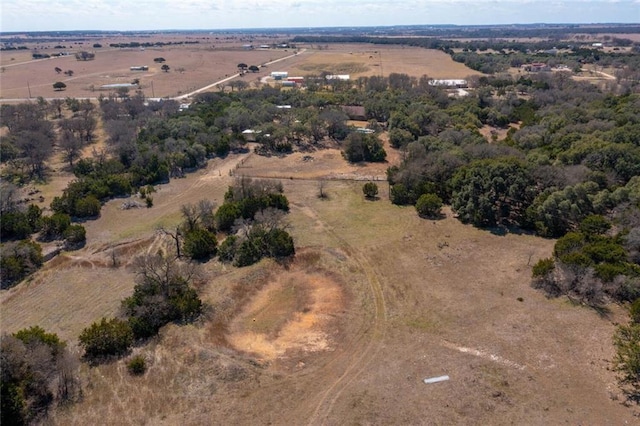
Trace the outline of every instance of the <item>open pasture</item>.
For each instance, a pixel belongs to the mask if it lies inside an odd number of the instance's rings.
[[[150,369],[139,378],[128,375],[125,358],[96,367],[82,366],[83,399],[51,414],[50,424],[275,424],[279,425],[304,424],[634,424],[634,409],[626,408],[611,366],[613,330],[628,314],[614,304],[604,318],[593,310],[571,304],[567,298],[549,299],[530,286],[532,264],[552,254],[554,241],[523,234],[499,234],[460,223],[448,207],[440,220],[421,219],[413,207],[390,204],[385,169],[401,161],[402,153],[391,148],[383,134],[388,163],[349,165],[335,148],[262,158],[252,151],[210,160],[206,167],[155,188],[152,208],[122,210],[123,197],[106,202],[98,219],[85,222],[88,245],[74,252],[63,252],[21,284],[0,293],[3,333],[37,325],[57,334],[75,349],[79,332],[94,321],[117,314],[121,300],[131,294],[136,278],[131,262],[137,254],[154,253],[172,243],[157,228],[175,229],[180,220],[180,207],[206,198],[220,205],[228,186],[239,176],[280,180],[291,209],[285,220],[297,246],[295,259],[281,264],[269,260],[241,269],[212,260],[201,265],[206,278],[199,290],[207,307],[203,316],[194,325],[167,325],[157,337],[132,349],[144,357]],[[156,49],[100,50],[92,62],[78,62],[72,57],[34,62],[4,70],[2,96],[25,87],[5,87],[5,81],[17,81],[40,68],[55,77],[54,66],[76,71],[63,95],[83,96],[90,81],[139,78],[146,96],[153,80],[155,96],[175,96],[208,84],[236,71],[236,63],[259,64],[291,51],[244,51],[234,48],[209,50],[201,45]],[[395,72],[435,78],[462,78],[475,73],[438,51],[365,45],[330,45],[327,49],[302,45],[307,51],[260,73],[281,70],[297,76],[326,72],[351,74],[351,78]],[[55,181],[39,188],[48,200],[72,174],[59,166]],[[370,180],[378,182],[380,192],[375,200],[364,199],[361,185]],[[172,71],[164,74],[152,59],[164,56]],[[149,63],[149,72],[129,72],[129,66]],[[423,379],[445,375],[451,380],[427,385]],[[111,66],[107,79],[98,67]]]
[[[95,59],[90,61],[79,61],[72,55],[31,61],[31,52],[19,51],[3,52],[0,92],[0,100],[61,97],[96,98],[117,89],[99,89],[103,85],[132,83],[138,79],[140,89],[146,97],[175,97],[192,91],[237,73],[237,64],[259,65],[293,54],[291,49],[263,49],[246,50],[242,48],[242,41],[216,40],[206,39],[197,44],[167,46],[148,48],[110,48],[106,40],[100,49],[86,47],[86,51],[95,52]],[[404,73],[418,78],[424,75],[434,78],[461,78],[481,74],[453,61],[446,53],[435,50],[398,46],[375,46],[367,44],[333,44],[327,46],[298,46],[307,50],[302,54],[267,68],[263,68],[257,73],[248,73],[243,78],[249,83],[257,83],[260,78],[275,70],[288,72],[290,76],[318,75],[323,72],[334,74],[349,74],[352,80],[361,76],[388,75],[392,73]],[[54,82],[63,82],[67,87],[62,91],[53,90]],[[130,71],[131,66],[148,66],[148,71]],[[165,57],[166,63],[154,63],[153,58]],[[165,64],[171,68],[166,73],[160,68]],[[39,51],[52,54],[51,48]],[[63,74],[69,70],[74,71],[72,76]],[[74,51],[85,49],[74,45]],[[54,68],[59,68],[63,72],[57,73]],[[139,88],[131,87],[130,92]]]
[[[450,56],[443,52],[437,50],[403,46],[398,46],[363,44],[330,44],[328,45],[313,45],[304,61],[288,69],[290,75],[317,75],[324,71],[333,74],[349,74],[352,80],[362,76],[387,76],[392,73],[402,73],[417,77],[425,75],[432,78],[441,79],[458,79],[473,75],[482,74],[452,60]]]
[[[3,59],[4,72],[1,74],[0,99],[14,99],[66,97],[95,98],[115,90],[100,90],[101,85],[131,83],[136,79],[139,79],[140,89],[146,97],[176,97],[225,78],[238,72],[237,65],[242,62],[251,65],[260,65],[266,62],[290,55],[292,51],[278,50],[244,50],[238,43],[228,45],[210,42],[197,44],[148,48],[111,48],[106,44],[100,49],[87,48],[86,51],[95,52],[95,59],[90,61],[77,61],[73,54],[41,60],[31,60],[22,53],[3,52],[3,57],[8,56],[16,59],[6,64]],[[52,84],[59,81],[68,85],[64,91],[55,91]],[[266,69],[258,73],[245,76],[248,81],[254,77],[258,78],[266,73]],[[148,66],[148,71],[130,71],[132,66]],[[156,57],[166,58],[166,62],[162,63],[153,62]],[[171,68],[165,73],[161,68],[165,64]],[[68,76],[63,73],[68,70],[72,70],[74,75]],[[62,69],[61,74],[55,71],[56,67]],[[138,88],[130,87],[132,92]],[[47,49],[46,53],[54,53]]]
[[[211,261],[204,266],[209,278],[201,293],[210,308],[202,321],[189,327],[168,326],[159,338],[134,350],[147,358],[151,369],[141,378],[128,378],[124,360],[84,372],[91,384],[81,402],[55,414],[54,424],[94,423],[117,415],[123,423],[204,424],[223,415],[227,423],[322,424],[352,423],[421,424],[426,414],[435,424],[535,424],[632,422],[632,413],[618,402],[616,379],[607,366],[613,350],[607,342],[616,322],[625,314],[615,306],[609,321],[600,318],[596,312],[569,304],[565,299],[549,300],[528,286],[533,263],[551,253],[554,241],[523,235],[500,236],[462,224],[447,209],[446,218],[436,221],[420,219],[413,208],[393,206],[389,201],[386,185],[380,181],[379,200],[369,201],[362,196],[360,176],[380,173],[376,166],[348,169],[329,151],[310,154],[315,158],[296,170],[301,157],[265,158],[247,153],[212,162],[207,168],[157,188],[152,209],[122,211],[120,199],[107,202],[100,219],[86,223],[89,245],[48,264],[30,280],[2,295],[3,329],[9,332],[38,323],[74,344],[78,331],[91,321],[116,313],[119,301],[131,290],[135,277],[127,262],[136,254],[157,250],[163,243],[153,232],[157,224],[176,225],[180,205],[207,198],[219,201],[232,178],[228,172],[249,175],[263,167],[282,171],[284,190],[292,205],[288,220],[299,252],[293,264],[281,265],[268,261],[240,270]],[[452,380],[436,385],[425,385],[423,378],[448,374]],[[320,179],[325,181],[326,200],[317,197]],[[343,180],[334,180],[328,167],[340,171]]]

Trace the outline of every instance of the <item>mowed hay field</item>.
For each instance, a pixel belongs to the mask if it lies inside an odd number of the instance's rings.
[[[1,74],[0,99],[25,99],[29,97],[29,90],[32,98],[77,97],[97,97],[115,90],[99,90],[100,85],[130,83],[135,79],[140,79],[140,88],[146,97],[175,97],[203,87],[237,73],[237,65],[242,62],[248,65],[258,65],[290,55],[293,51],[277,50],[243,50],[240,44],[218,47],[211,43],[206,44],[171,46],[141,49],[128,48],[118,49],[105,47],[98,49],[88,49],[96,54],[95,59],[91,61],[77,61],[73,55],[33,61],[10,52],[2,56],[10,56],[16,59],[3,66],[5,71]],[[152,61],[157,57],[163,57],[170,68],[169,73],[161,70],[163,64]],[[243,77],[249,82],[266,74],[267,68],[260,72]],[[59,81],[68,85],[64,91],[55,91],[52,84]],[[73,70],[74,74],[70,77],[62,73],[58,74],[53,70],[57,67],[64,71]],[[130,67],[148,65],[149,71],[131,71]]]
[[[32,61],[29,52],[20,51],[3,53],[0,92],[0,100],[37,98],[76,97],[96,98],[117,91],[113,89],[100,90],[101,85],[130,83],[139,78],[140,89],[146,97],[176,97],[198,89],[237,73],[237,64],[259,65],[294,54],[293,49],[243,50],[240,41],[221,43],[211,39],[198,44],[139,49],[135,48],[117,49],[106,47],[111,40],[102,42],[105,47],[97,49],[85,48],[97,55],[93,61],[77,61],[73,55]],[[379,46],[367,44],[331,44],[321,50],[315,46],[301,44],[299,55],[262,69],[257,73],[248,73],[243,78],[249,83],[257,84],[261,78],[273,71],[288,71],[289,76],[317,75],[323,72],[338,74],[349,74],[352,80],[362,76],[386,75],[393,73],[404,73],[417,77],[424,75],[434,78],[463,78],[480,73],[452,60],[450,56],[441,51],[403,46]],[[157,57],[163,57],[170,68],[169,72],[161,71],[162,64],[152,61]],[[55,91],[52,84],[59,81],[68,85],[64,91]],[[55,67],[75,72],[71,77],[54,71]],[[149,71],[131,71],[130,66],[149,66]],[[58,51],[49,49],[41,51],[51,54]],[[85,49],[74,45],[74,51]],[[138,90],[133,86],[130,91]]]
[[[309,162],[295,156],[265,159],[254,154],[232,155],[182,179],[158,187],[152,209],[120,211],[121,199],[108,202],[99,220],[87,222],[88,246],[50,262],[30,280],[2,294],[3,330],[8,332],[38,324],[75,344],[79,330],[102,316],[113,316],[121,299],[132,289],[135,277],[129,263],[135,254],[155,251],[167,243],[153,231],[158,224],[175,225],[179,220],[179,207],[206,197],[220,202],[227,185],[233,181],[228,172],[250,175],[265,162],[271,170],[283,170],[282,182],[292,210],[287,218],[298,249],[295,261],[284,266],[268,261],[240,270],[214,261],[203,265],[208,278],[200,293],[209,307],[203,318],[191,326],[168,325],[159,337],[133,350],[147,359],[150,369],[139,379],[126,373],[126,359],[83,370],[84,399],[52,415],[54,424],[390,424],[630,424],[635,421],[632,409],[624,407],[609,362],[613,354],[611,339],[615,321],[623,321],[625,313],[613,305],[610,319],[563,299],[549,300],[529,286],[532,264],[551,254],[554,241],[523,235],[497,235],[459,223],[447,209],[446,218],[435,221],[419,219],[413,208],[391,205],[386,185],[380,181],[379,200],[364,200],[361,181],[346,181],[379,174],[378,166],[346,167],[330,152],[317,151]],[[422,379],[447,374],[450,381],[427,385]],[[317,198],[321,178],[328,198]],[[333,167],[340,170],[342,180],[331,180]]]
[[[303,62],[299,62],[288,69],[290,76],[298,75],[303,76],[313,74],[317,75],[324,71],[333,74],[349,74],[352,80],[362,76],[387,76],[392,73],[402,73],[417,77],[425,75],[431,78],[442,79],[461,79],[471,75],[480,75],[482,74],[452,60],[448,54],[438,50],[414,47],[364,44],[328,44],[319,51],[316,45],[311,46]]]

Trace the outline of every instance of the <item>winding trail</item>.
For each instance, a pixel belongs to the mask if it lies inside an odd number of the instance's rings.
[[[372,360],[376,357],[382,346],[386,331],[387,314],[382,285],[374,268],[364,254],[335,232],[331,226],[319,219],[317,213],[310,208],[293,205],[292,206],[321,225],[327,233],[331,235],[360,267],[365,274],[373,303],[373,316],[371,326],[366,329],[361,336],[366,340],[361,343],[355,342],[353,350],[347,351],[340,357],[325,365],[324,369],[330,370],[344,357],[348,357],[347,363],[342,374],[331,383],[321,395],[308,421],[308,425],[325,424],[335,405],[345,389],[359,377],[368,367]]]

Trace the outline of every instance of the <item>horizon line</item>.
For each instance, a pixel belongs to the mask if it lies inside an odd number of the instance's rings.
[[[384,25],[348,25],[330,26],[266,27],[246,27],[214,28],[200,28],[192,29],[180,28],[150,29],[135,29],[131,30],[111,29],[105,30],[89,29],[67,30],[28,30],[0,31],[0,36],[19,34],[58,33],[160,33],[183,32],[205,32],[264,31],[285,30],[283,31],[299,30],[346,29],[400,28],[473,28],[535,26],[550,26],[554,27],[571,26],[577,27],[594,26],[629,26],[640,25],[640,22],[536,22],[534,23],[484,24],[406,24]]]

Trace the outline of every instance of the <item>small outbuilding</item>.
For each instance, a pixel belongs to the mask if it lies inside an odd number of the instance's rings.
[[[349,81],[350,79],[350,75],[328,75],[324,78],[326,78],[326,80],[330,80]]]

